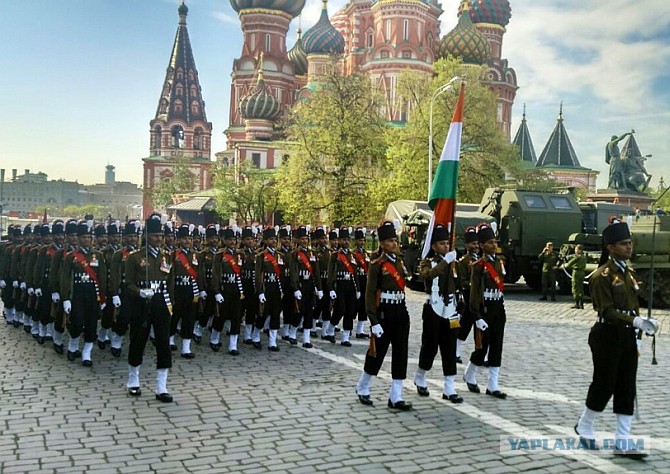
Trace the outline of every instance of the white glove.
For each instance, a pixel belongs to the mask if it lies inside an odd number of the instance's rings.
[[[112,302],[115,308],[119,308],[121,305],[121,301],[119,296],[118,295],[114,295],[112,298]]]
[[[378,338],[382,336],[384,332],[380,324],[376,324],[371,327],[371,330],[374,335],[374,336]]]
[[[25,282],[21,282],[20,287],[20,289],[25,290],[26,290],[27,287]]]
[[[323,298],[324,294],[322,290],[317,290],[316,295],[317,293],[317,297],[320,301]]]
[[[0,280],[0,288],[6,288],[6,284],[5,280]]]
[[[300,290],[296,290],[294,293],[294,296],[296,300],[301,300],[302,298],[302,294]]]
[[[205,299],[207,298],[207,292],[203,290],[204,291],[200,291],[199,296],[200,298]]]
[[[217,303],[222,303],[224,302],[224,298],[220,293],[216,293],[214,298]]]
[[[482,331],[484,331],[488,328],[488,324],[482,319],[477,319],[475,323],[477,328]]]
[[[356,298],[357,300],[361,298],[361,293],[357,291],[356,294]]]
[[[71,302],[70,300],[67,300],[63,301],[63,306],[65,314],[70,314],[71,312]]]
[[[262,304],[266,303],[266,298],[263,292],[258,295],[259,301]]]
[[[331,290],[329,294],[330,298],[333,300],[335,300],[337,297],[337,295],[335,291],[333,290]]]
[[[28,295],[34,295],[34,290],[31,286],[31,288],[28,288],[27,291]]]
[[[457,260],[457,252],[454,250],[449,252],[443,256],[444,261],[449,264]]]
[[[100,305],[100,309],[101,311],[105,309],[106,307],[106,303],[101,303]]]
[[[57,303],[60,301],[60,296],[58,292],[52,292],[52,302]]]
[[[35,288],[35,295],[38,297],[42,297],[42,292],[41,288],[37,288],[36,290]]]
[[[638,316],[634,318],[633,325],[636,328],[644,331],[648,335],[654,335],[658,328],[658,321],[653,319],[648,319],[642,318]]]
[[[13,283],[13,288],[19,288],[19,282],[16,280],[14,280]]]
[[[155,294],[154,290],[153,290],[149,288],[144,288],[146,289],[141,289],[139,294],[142,299],[151,299],[154,295]]]

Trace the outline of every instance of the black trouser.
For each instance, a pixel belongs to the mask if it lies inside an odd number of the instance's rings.
[[[592,382],[589,388],[586,403],[588,408],[598,412],[603,411],[612,396],[614,397],[613,404],[613,412],[618,414],[633,415],[636,392],[636,376],[638,364],[637,348],[634,328],[624,326],[620,324],[596,323],[591,329],[588,342],[591,349],[594,369]]]
[[[15,303],[15,310],[19,312],[23,312],[25,311],[26,303],[24,298],[24,294],[25,292],[19,288],[15,289],[14,290],[14,295],[13,295]]]
[[[337,326],[342,318],[344,319],[343,328],[346,331],[351,331],[353,328],[353,321],[356,314],[358,302],[356,298],[356,288],[354,282],[351,280],[338,280],[336,283],[336,288],[337,298],[335,302],[335,308],[331,319],[331,323],[333,326]]]
[[[470,290],[463,290],[463,300],[465,303],[462,315],[461,313],[460,327],[458,331],[458,339],[462,341],[466,341],[468,336],[470,333],[474,323],[470,309],[469,305],[470,295]]]
[[[84,336],[84,342],[95,342],[97,338],[97,322],[100,313],[100,309],[94,284],[92,281],[88,283],[74,283],[71,298],[71,312],[68,316],[68,332],[72,338],[78,338],[83,332]]]
[[[175,285],[174,293],[173,314],[171,319],[170,336],[176,335],[178,322],[181,320],[181,327],[180,332],[182,339],[192,339],[196,313],[197,311],[197,303],[193,301],[194,299],[193,287],[190,285]]]
[[[130,290],[124,288],[121,292],[121,298],[122,304],[112,321],[112,331],[119,336],[125,335],[128,330],[130,317],[134,308],[133,308],[131,303],[136,296],[133,296]]]
[[[366,355],[364,367],[365,372],[372,375],[378,375],[388,349],[389,345],[393,345],[392,358],[392,380],[405,379],[407,370],[408,346],[408,342],[410,323],[410,318],[404,300],[399,304],[380,303],[379,322],[384,332],[380,338],[375,337],[376,351],[376,357],[370,356],[369,351]]]
[[[207,298],[199,303],[198,308],[197,320],[199,325],[202,327],[206,327],[210,317],[215,314],[217,304],[214,297],[215,291],[211,289],[210,284],[212,282],[207,282]]]
[[[142,364],[144,351],[152,325],[154,330],[154,337],[157,359],[157,369],[168,369],[172,367],[172,357],[169,343],[170,331],[170,314],[165,301],[164,296],[161,292],[157,292],[150,301],[145,301],[136,296],[129,297],[127,303],[130,309],[130,340],[128,358],[129,365],[136,367]]]
[[[264,294],[266,298],[262,314],[259,315],[256,319],[255,325],[257,329],[261,330],[264,326],[266,318],[270,315],[270,329],[275,330],[280,329],[280,315],[282,308],[282,299],[280,290],[277,282],[267,282],[266,280]]]
[[[110,299],[102,312],[100,324],[103,329],[110,329],[113,323],[114,315],[115,308]]]
[[[32,318],[36,313],[35,312],[35,304],[37,299],[33,293],[33,295],[29,295],[26,293],[24,293],[25,305],[25,314],[30,317]]]
[[[55,322],[51,312],[52,306],[52,301],[51,294],[48,290],[48,286],[45,286],[43,292],[42,296],[38,298],[37,312],[37,316],[41,324],[46,325]]]
[[[7,285],[2,291],[2,301],[5,309],[11,309],[15,307],[14,290],[12,285],[13,283],[11,279],[5,279]]]
[[[357,311],[358,321],[362,322],[367,320],[367,315],[365,301],[365,295],[367,283],[367,277],[364,273],[363,275],[359,275],[360,293],[362,295],[360,299],[357,300]]]
[[[313,281],[311,278],[307,280],[299,280],[299,285],[302,296],[302,298],[298,303],[299,311],[295,311],[292,326],[298,326],[302,318],[303,322],[303,329],[306,330],[312,329],[313,325],[313,320],[316,301],[315,290],[315,286]]]
[[[283,294],[282,303],[283,324],[292,324],[296,316],[295,303],[295,298],[293,292],[289,290],[291,289],[290,282],[285,279],[282,279],[282,288],[286,290]]]
[[[243,278],[242,281],[243,290],[245,297],[242,301],[242,309],[244,316],[244,323],[250,325],[255,324],[259,311],[259,305],[258,298],[256,293],[253,279]]]
[[[322,278],[321,280],[324,293],[324,297],[317,303],[316,311],[314,315],[314,319],[318,319],[320,317],[322,321],[331,321],[331,300],[328,293],[327,289],[328,287],[327,278]]]
[[[500,367],[502,356],[505,322],[506,324],[506,315],[503,300],[493,301],[489,300],[484,303],[484,310],[482,314],[484,320],[487,324],[489,328],[482,332],[482,347],[473,351],[469,361],[478,366],[482,366],[488,350],[488,363],[490,367]]]
[[[64,309],[63,308],[62,301],[57,302],[59,303],[54,303],[54,330],[59,333],[64,333],[65,331]]]
[[[245,300],[240,300],[240,295],[237,283],[227,284],[226,282],[223,286],[221,293],[224,298],[224,302],[219,305],[218,315],[214,317],[213,329],[222,332],[224,325],[225,320],[231,320],[230,331],[230,335],[239,335],[240,330],[242,303]]]
[[[422,315],[423,329],[422,328],[421,346],[418,367],[427,371],[431,370],[439,346],[442,361],[443,375],[448,376],[456,374],[456,340],[459,328],[450,329],[450,320],[438,316],[433,310],[430,304],[424,304]]]

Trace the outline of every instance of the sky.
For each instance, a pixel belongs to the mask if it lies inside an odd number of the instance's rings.
[[[179,0],[2,0],[3,26],[0,30],[0,71],[0,169],[12,169],[46,172],[50,179],[65,179],[87,184],[104,182],[105,165],[115,165],[117,181],[142,182],[142,158],[149,155],[149,122],[155,114],[177,26]],[[513,135],[519,125],[524,103],[531,135],[538,157],[553,129],[562,101],[564,123],[582,165],[600,171],[598,187],[605,187],[608,168],[604,161],[604,148],[611,135],[619,135],[632,129],[643,154],[653,154],[646,164],[656,186],[660,177],[670,180],[670,11],[665,0],[511,0],[512,17],[504,37],[502,55],[516,71],[519,86],[513,110]],[[213,152],[225,150],[232,65],[243,49],[239,21],[228,0],[187,0],[189,34],[202,88],[208,120],[213,123]],[[442,0],[441,35],[454,28],[459,0]],[[301,19],[303,31],[317,22],[322,0],[308,0]],[[288,49],[295,43],[298,20],[293,21],[287,42]],[[329,0],[331,15],[348,0]]]

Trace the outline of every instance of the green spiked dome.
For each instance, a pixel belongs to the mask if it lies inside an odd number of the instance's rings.
[[[188,13],[188,8],[185,4],[183,0],[182,1],[182,2],[178,8],[178,11],[179,15],[187,15]]]
[[[250,94],[245,96],[241,99],[239,107],[242,117],[246,120],[267,120],[271,121],[277,118],[280,112],[280,106],[278,101],[270,92],[264,83],[262,67],[262,56],[259,67],[258,81],[255,89]]]
[[[234,10],[239,13],[241,10],[252,9],[263,9],[280,11],[288,14],[295,18],[300,14],[305,4],[306,0],[230,0],[231,5]]]
[[[307,55],[314,54],[342,54],[344,51],[345,41],[341,33],[334,28],[330,22],[327,11],[327,0],[323,0],[323,7],[319,21],[305,33],[303,40],[303,46],[304,50]]]
[[[511,17],[511,8],[508,0],[466,0],[469,4],[470,16],[473,23],[485,23],[496,24],[504,27],[508,24]],[[463,13],[464,5],[463,2],[459,8],[459,14]]]
[[[461,58],[464,63],[481,65],[487,63],[490,58],[490,46],[486,37],[474,27],[470,17],[470,12],[465,1],[462,5],[464,8],[456,27],[443,37],[439,44],[437,54],[439,58],[444,58],[450,55],[454,57]]]
[[[294,68],[295,75],[301,76],[307,74],[308,68],[308,63],[306,55],[302,43],[301,30],[297,29],[298,37],[296,42],[292,49],[287,53],[288,57]]]

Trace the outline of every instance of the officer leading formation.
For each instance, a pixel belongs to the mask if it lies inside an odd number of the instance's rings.
[[[41,346],[50,340],[54,351],[71,362],[81,359],[83,367],[93,367],[95,343],[102,352],[110,345],[111,356],[120,358],[128,334],[128,395],[141,396],[140,370],[149,339],[156,348],[155,398],[163,403],[174,401],[166,386],[174,350],[188,361],[196,357],[191,343],[200,344],[208,329],[210,350],[218,353],[228,335],[227,354],[239,356],[238,335],[244,344],[262,350],[262,334],[267,332],[267,348],[278,353],[280,336],[291,345],[298,345],[298,333],[302,331],[301,346],[308,350],[313,348],[312,338],[321,327],[321,340],[335,344],[338,331],[342,347],[351,347],[351,336],[370,341],[356,389],[359,403],[372,407],[371,385],[392,345],[391,378],[387,407],[404,412],[413,408],[403,397],[403,382],[407,375],[410,321],[405,292],[407,273],[393,223],[385,222],[376,229],[380,248],[371,254],[365,248],[366,229],[342,227],[330,232],[325,227],[271,228],[179,225],[163,224],[160,215],[152,215],[143,223],[135,221],[94,226],[91,221],[57,220],[50,224],[10,228],[8,238],[0,243],[0,286],[7,323],[30,333]],[[499,385],[506,319],[504,300],[505,262],[498,256],[495,229],[486,223],[465,229],[465,252],[460,259],[450,245],[446,228],[437,225],[432,235],[430,254],[420,264],[420,273],[425,285],[426,301],[423,307],[421,349],[413,380],[419,396],[428,396],[427,376],[439,348],[444,379],[442,398],[456,404],[464,402],[455,389],[456,364],[461,362],[460,347],[474,328],[474,347],[463,376],[469,392],[481,393],[476,375],[488,366],[486,394],[499,399],[508,398]],[[639,316],[638,282],[628,262],[633,250],[628,225],[616,221],[604,230],[602,264],[590,279],[590,289],[597,320],[588,337],[595,367],[585,406],[574,431],[584,440],[595,447],[595,420],[613,396],[617,439],[628,440],[631,436],[637,366],[636,331],[654,335],[658,328],[657,321]],[[580,249],[565,266],[573,270],[575,308],[583,308],[584,255]],[[556,270],[556,257],[550,242],[542,253],[547,274]],[[641,459],[643,453],[622,449],[615,454]],[[554,288],[550,274],[544,291]],[[356,244],[350,249],[352,232]]]

